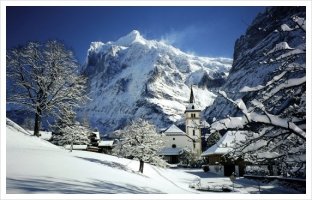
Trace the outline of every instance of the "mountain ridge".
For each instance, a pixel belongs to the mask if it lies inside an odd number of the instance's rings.
[[[164,128],[175,122],[179,123],[183,119],[183,115],[189,96],[191,85],[195,85],[194,90],[198,108],[203,109],[214,101],[215,95],[207,89],[207,83],[216,86],[221,84],[226,77],[231,65],[232,60],[227,58],[216,58],[200,57],[188,54],[170,45],[154,40],[146,40],[136,29],[114,42],[110,41],[106,43],[100,42],[91,42],[87,55],[86,64],[83,69],[84,73],[89,78],[88,89],[91,99],[92,99],[84,109],[79,110],[79,114],[80,118],[89,118],[91,126],[96,127],[105,132],[109,132],[121,128],[131,121],[137,118],[142,117],[153,122],[159,128]]]

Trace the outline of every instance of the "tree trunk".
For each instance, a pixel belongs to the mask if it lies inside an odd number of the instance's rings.
[[[144,163],[144,161],[140,160],[140,163],[139,172],[143,173]]]
[[[72,152],[73,148],[73,139],[71,142],[70,148],[70,152]]]
[[[39,132],[41,124],[41,109],[37,107],[37,109],[35,117],[34,133],[34,137],[35,136],[39,137],[40,136]]]

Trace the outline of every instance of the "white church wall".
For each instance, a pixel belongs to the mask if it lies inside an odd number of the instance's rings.
[[[165,138],[165,146],[168,147],[172,147],[173,144],[175,144],[177,148],[178,147],[183,148],[188,147],[186,148],[192,149],[192,143],[189,138],[185,137],[187,136],[179,135],[166,135]]]

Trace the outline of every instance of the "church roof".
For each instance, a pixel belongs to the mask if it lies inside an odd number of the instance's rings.
[[[195,103],[195,99],[194,98],[192,86],[191,87],[191,91],[189,103],[191,104]]]
[[[201,110],[195,107],[198,107],[196,106],[195,105],[195,99],[192,86],[191,85],[191,89],[189,101],[187,106],[186,107],[185,113],[188,112],[201,112]]]
[[[175,125],[174,124],[172,125],[163,133],[167,135],[168,134],[183,135],[185,135],[185,132],[184,132]]]
[[[229,152],[233,149],[235,143],[238,142],[242,141],[246,139],[246,135],[242,132],[244,131],[228,131],[218,142],[209,148],[201,154],[201,156],[218,155],[223,155]]]

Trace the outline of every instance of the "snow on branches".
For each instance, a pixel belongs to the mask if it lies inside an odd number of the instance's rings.
[[[278,162],[282,164],[287,173],[295,166],[301,168],[305,167],[306,134],[305,129],[305,83],[306,77],[288,78],[284,77],[287,72],[282,72],[280,75],[274,76],[272,80],[268,81],[265,86],[245,87],[241,92],[256,92],[261,95],[254,99],[249,100],[247,105],[242,99],[233,100],[223,91],[218,92],[220,95],[235,105],[238,110],[242,113],[242,116],[230,117],[219,120],[212,123],[210,129],[212,133],[223,130],[235,132],[246,135],[245,140],[237,141],[232,151],[226,155],[235,158],[243,156],[245,160],[255,163],[267,163]],[[278,112],[274,112],[274,101],[276,104],[276,99],[280,100],[282,98],[276,97],[284,93],[280,93],[285,91],[287,95],[294,94],[288,98],[293,100],[286,100],[283,104],[283,110]],[[266,90],[262,94],[260,90]]]
[[[88,145],[90,142],[89,136],[91,132],[90,131],[90,130],[83,126],[78,122],[77,122],[74,124],[69,126],[69,125],[62,128],[61,129],[59,133],[52,136],[52,140],[51,142],[57,145],[61,146],[70,145],[70,151],[74,150],[73,149],[73,145]]]
[[[55,41],[49,41],[43,44],[38,42],[30,42],[23,46],[11,49],[7,51],[7,79],[8,89],[7,102],[13,104],[17,104],[22,106],[27,109],[31,110],[35,115],[34,135],[38,136],[41,123],[41,119],[43,115],[50,115],[58,116],[61,109],[65,107],[77,107],[88,99],[85,93],[86,85],[85,87],[86,78],[77,74],[78,64],[75,59],[72,51],[66,49],[62,43]]]
[[[120,143],[113,150],[114,154],[120,156],[130,158],[134,158],[140,161],[140,165],[139,172],[143,173],[144,162],[145,162],[160,166],[165,166],[165,162],[158,154],[159,150],[163,147],[164,143],[161,134],[157,134],[155,126],[146,121],[142,119],[137,119],[139,120],[133,122],[122,130],[120,131],[121,139]]]
[[[52,126],[54,129],[54,134],[52,135],[51,142],[54,144],[61,146],[70,145],[70,151],[72,151],[73,147],[73,145],[86,145],[90,144],[90,140],[89,138],[92,132],[89,128],[82,125],[79,122],[75,121],[75,113],[71,107],[65,107],[61,112],[58,120],[56,124]]]

